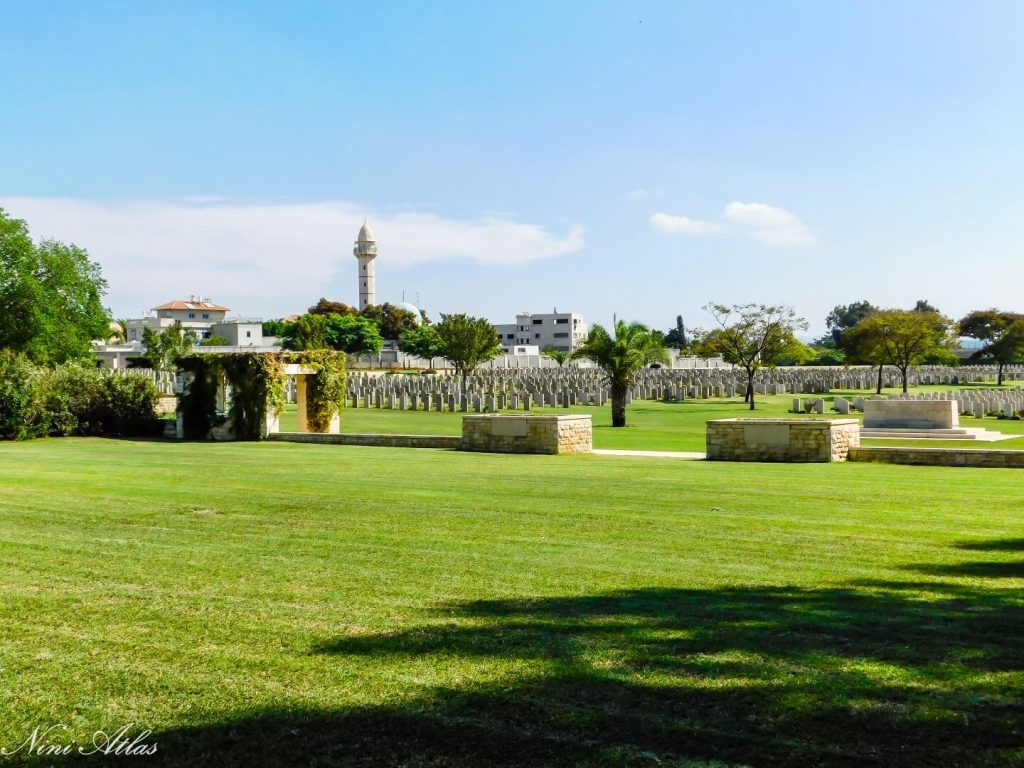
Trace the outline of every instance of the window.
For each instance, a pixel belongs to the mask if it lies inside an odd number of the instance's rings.
[[[192,312],[188,314],[188,316],[190,319],[194,319],[195,318],[195,314],[196,313]]]
[[[251,331],[246,331],[246,336],[247,338],[251,338]]]
[[[556,318],[555,322],[557,323],[555,324],[568,324],[568,318]]]
[[[537,339],[541,338],[540,337],[540,333],[535,333],[534,336]]]
[[[203,313],[203,319],[209,319],[209,313]]]
[[[568,332],[557,332],[553,334],[554,338],[568,338],[569,335]]]
[[[534,317],[533,322],[534,325],[538,325],[543,323],[543,319],[539,318],[535,318]]]
[[[515,334],[513,333],[508,333],[506,336],[506,338],[510,340],[515,338]]]

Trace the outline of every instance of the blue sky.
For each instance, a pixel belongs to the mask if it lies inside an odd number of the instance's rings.
[[[608,322],[613,314],[667,328],[681,312],[689,325],[708,324],[700,307],[710,301],[792,303],[817,332],[831,306],[864,298],[885,306],[908,306],[923,297],[953,316],[990,304],[1023,311],[1024,47],[1024,5],[1013,2],[688,3],[679,2],[197,3],[12,2],[4,5],[0,142],[0,206],[29,222],[34,234],[77,242],[103,265],[114,314],[131,315],[175,296],[197,293],[222,301],[243,315],[270,317],[301,310],[322,296],[356,302],[352,241],[364,215],[378,234],[378,301],[416,296],[430,313],[465,311],[506,323],[516,311],[581,310],[589,321]]]

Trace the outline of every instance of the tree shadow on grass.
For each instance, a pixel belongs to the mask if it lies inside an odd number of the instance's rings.
[[[1024,561],[1004,560],[995,560],[991,561],[972,561],[950,564],[925,564],[905,566],[905,569],[927,575],[945,577],[963,577],[996,579],[1013,578],[1024,578]],[[1024,552],[1024,538],[1001,538],[985,540],[966,541],[953,545],[958,549],[972,551],[997,552]]]
[[[281,709],[230,713],[221,722],[154,733],[160,751],[138,765],[269,766],[611,766],[704,765],[813,766],[934,766],[1005,765],[1024,760],[1024,601],[1012,590],[980,590],[958,584],[874,581],[843,589],[754,588],[732,589],[644,589],[585,596],[467,602],[444,607],[435,618],[401,631],[372,635],[341,635],[311,649],[312,653],[356,658],[412,681],[426,666],[451,680],[463,675],[487,682],[411,689],[408,704],[336,710]]]

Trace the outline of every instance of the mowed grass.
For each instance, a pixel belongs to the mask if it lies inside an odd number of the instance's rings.
[[[758,396],[754,413],[740,398],[696,399],[670,403],[651,401],[635,401],[627,407],[627,427],[612,428],[610,407],[576,406],[569,408],[533,408],[531,413],[579,413],[592,415],[595,449],[686,451],[704,451],[706,423],[708,419],[742,417],[768,418],[775,417],[813,418],[809,415],[797,416],[788,412],[792,405],[793,395],[777,396]],[[363,433],[461,435],[462,413],[411,411],[349,407],[342,415],[342,432]],[[932,447],[973,447],[1024,450],[1024,421],[963,416],[960,426],[977,427],[1020,436],[996,443],[973,443],[957,442],[868,440],[865,445],[900,445]],[[826,414],[820,418],[842,417],[830,410],[837,394],[852,400],[855,395],[874,394],[847,390],[824,396],[827,404]],[[292,405],[282,418],[282,430],[289,431],[296,429],[296,419]],[[922,387],[914,391],[949,390],[944,387]],[[852,413],[849,417],[858,418],[860,414]],[[817,396],[800,396],[805,400]]]
[[[566,766],[736,765],[847,766],[1024,765],[1024,472],[869,465],[746,465],[597,456],[519,456],[271,443],[222,444],[64,439],[0,445],[0,747],[19,745],[37,725],[66,724],[60,739],[88,743],[96,729],[149,728],[160,750],[139,765]],[[32,765],[62,765],[62,758],[39,758]]]

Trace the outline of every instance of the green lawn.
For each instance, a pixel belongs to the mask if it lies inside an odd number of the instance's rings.
[[[522,456],[273,443],[213,444],[70,439],[0,445],[0,748],[19,745],[38,724],[66,723],[65,741],[131,723],[150,730],[160,752],[139,765],[564,766],[917,766],[1024,765],[1024,472],[854,464],[804,465],[734,464],[591,456]],[[32,765],[79,765],[80,761],[45,758]]]
[[[627,407],[627,427],[611,428],[610,407],[534,408],[533,413],[592,413],[595,448],[680,451],[703,451],[705,447],[705,427],[707,419],[739,417],[788,417],[794,395],[779,396],[759,396],[756,409],[752,414],[741,398],[704,400],[698,399],[675,403],[636,401]],[[396,433],[457,435],[461,433],[461,413],[405,411],[383,409],[347,408],[342,417],[342,432]],[[927,447],[987,447],[1024,450],[1024,421],[963,417],[961,425],[1021,435],[1022,437],[1000,442],[972,444],[957,442],[939,444],[934,441],[866,441],[864,445],[919,445]],[[287,431],[296,429],[295,411],[289,409],[282,418],[282,429]],[[836,393],[851,399],[854,395],[868,393],[847,391],[830,394],[825,398],[830,409]],[[922,387],[919,391],[949,388],[939,387]],[[837,414],[827,410],[825,417],[836,418]]]

